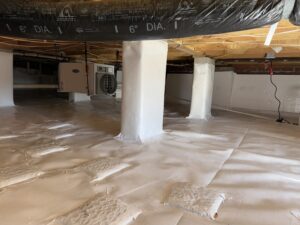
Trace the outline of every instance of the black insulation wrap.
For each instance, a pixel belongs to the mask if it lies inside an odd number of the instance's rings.
[[[266,25],[273,24],[281,20],[284,8],[284,0],[121,0],[84,1],[34,0],[0,0],[0,35],[38,39],[72,40],[87,41],[118,40],[140,40],[159,39],[178,38],[199,35],[215,34],[257,28]]]
[[[292,22],[295,25],[300,26],[300,0],[296,0],[294,9],[290,17],[291,24]]]

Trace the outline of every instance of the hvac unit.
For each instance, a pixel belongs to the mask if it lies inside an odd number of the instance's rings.
[[[88,69],[87,71],[85,63],[59,63],[59,91],[64,92],[82,93],[87,94],[91,96],[98,95],[105,96],[111,96],[115,95],[117,87],[117,81],[114,72],[114,66],[108,65],[99,64],[91,63],[88,64]]]
[[[113,95],[116,93],[117,87],[117,81],[115,75],[114,66],[99,64],[95,64],[94,67],[95,77],[96,83],[95,81],[96,87],[95,85],[96,95]]]

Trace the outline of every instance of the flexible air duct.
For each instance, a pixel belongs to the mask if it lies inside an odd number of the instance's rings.
[[[57,0],[0,0],[0,35],[13,36],[41,39],[74,40],[126,40],[159,39],[174,38],[208,34],[214,34],[255,28],[278,22],[283,17],[285,6],[285,0],[162,0],[104,0],[100,1],[94,0],[83,1]]]
[[[300,26],[300,0],[296,0],[295,6],[293,11],[290,17],[290,21],[295,25]]]

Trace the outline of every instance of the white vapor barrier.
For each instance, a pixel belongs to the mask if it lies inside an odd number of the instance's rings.
[[[167,74],[166,85],[166,95],[165,97],[167,102],[178,102],[183,104],[188,103],[191,101],[192,92],[193,80],[193,74]]]
[[[61,152],[65,151],[69,149],[68,147],[51,147],[53,148],[48,148],[44,150],[40,151],[37,152],[32,155],[34,157],[40,157],[51,154],[59,152]]]
[[[70,127],[73,125],[69,123],[61,123],[63,124],[59,124],[48,127],[47,129],[52,130],[60,129],[63,128]]]
[[[3,140],[11,139],[19,137],[16,135],[4,135],[2,136],[1,134],[0,139],[0,141]]]
[[[78,208],[66,214],[56,218],[46,225],[79,225],[83,224],[90,225],[126,225],[130,223],[135,219],[136,219],[141,212],[139,210],[129,206],[125,203],[118,199],[115,199],[110,196],[103,194],[93,198]]]
[[[215,67],[215,63],[213,59],[207,58],[195,58],[194,65],[194,76],[192,94],[191,109],[189,118],[194,119],[208,119],[211,115],[212,96],[213,92],[214,75]]]
[[[166,67],[168,48],[167,42],[162,41],[141,41],[137,42],[124,42],[123,49],[123,88],[122,111],[122,126],[120,139],[127,141],[142,141],[162,133],[163,123],[164,100]]]
[[[225,194],[216,192],[212,190],[187,183],[178,183],[173,187],[169,196],[166,204],[172,207],[179,208],[203,217],[206,217],[212,220],[218,219],[218,213],[221,207],[225,200]]]
[[[275,89],[271,84],[268,75],[235,75],[232,91],[231,103],[231,107],[236,108],[242,108],[261,111],[277,111],[277,101],[275,100],[274,93]],[[300,113],[300,76],[292,75],[289,76],[285,75],[280,76],[276,75],[273,78],[274,82],[278,87],[278,96],[282,103],[282,112]]]
[[[274,87],[270,84],[269,75],[238,75],[231,71],[225,71],[221,72],[215,72],[213,94],[213,106],[228,108],[247,109],[259,112],[275,112],[277,109],[277,102],[274,97]],[[278,87],[278,95],[282,102],[281,110],[284,112],[295,113],[300,113],[300,75],[276,75],[272,78]],[[171,102],[190,103],[191,99],[192,82],[193,74],[168,74],[166,85],[166,100]]]
[[[111,158],[99,158],[101,159],[96,159],[82,164],[74,168],[66,170],[67,173],[74,173],[85,172],[90,176],[92,180],[91,182],[95,182],[103,180],[103,179],[127,168],[131,166],[130,165],[126,163],[122,163],[115,159]]]
[[[37,104],[36,100],[24,107],[0,109],[0,137],[7,137],[0,141],[0,180],[4,188],[0,190],[0,225],[43,225],[56,220],[58,224],[66,219],[65,224],[88,225],[102,224],[105,220],[107,225],[117,224],[122,225],[131,221],[136,212],[142,212],[131,225],[293,225],[299,224],[300,156],[299,150],[300,142],[300,131],[299,127],[246,116],[225,111],[217,111],[213,120],[198,120],[190,121],[184,118],[190,108],[186,105],[180,106],[184,114],[176,114],[178,108],[172,107],[166,109],[173,116],[164,118],[164,133],[157,140],[141,144],[121,142],[113,138],[120,129],[120,105],[115,103],[114,99],[97,99],[92,102],[73,104],[59,100],[55,103],[51,98],[47,103],[44,99]],[[36,158],[31,156],[38,150],[48,149],[57,146],[70,146],[69,150]],[[172,195],[176,208],[163,203],[170,203],[169,196],[174,186],[180,195]],[[66,132],[75,133],[76,137],[57,140],[54,138]],[[189,184],[186,188],[178,188],[177,183]],[[218,196],[207,199],[207,191]],[[225,195],[225,201],[219,208],[221,197]],[[112,218],[120,208],[123,212]],[[39,172],[45,172],[44,176],[38,176]],[[99,196],[108,196],[107,201]],[[213,216],[214,220],[210,220],[207,215]],[[135,209],[126,212],[122,209]]]
[[[225,108],[230,108],[231,105],[232,89],[234,81],[234,73],[231,71],[226,71],[222,72],[217,72],[215,73],[214,82],[213,101],[213,105],[218,106]]]
[[[12,106],[14,105],[13,96],[13,53],[11,52],[1,52],[0,50],[0,107]]]
[[[1,167],[0,178],[0,189],[5,188],[9,186],[14,185],[31,180],[37,178],[45,173],[39,169],[39,168],[35,166],[31,166],[22,164],[18,164],[13,167]]]

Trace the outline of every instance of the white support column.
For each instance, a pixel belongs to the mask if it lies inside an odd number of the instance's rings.
[[[91,100],[90,96],[86,95],[88,94],[78,93],[69,93],[69,102],[74,102],[72,103],[80,102],[89,101]]]
[[[122,125],[120,139],[127,141],[142,141],[163,133],[163,127],[164,99],[168,45],[165,41],[137,41],[135,42],[123,42],[123,86],[122,109]]]
[[[0,107],[14,106],[13,93],[13,53],[11,52],[0,51]]]
[[[207,119],[211,117],[211,110],[212,100],[213,88],[215,68],[215,60],[208,58],[205,57],[201,58],[194,58],[194,76],[192,96],[190,116],[187,118],[194,119]]]

